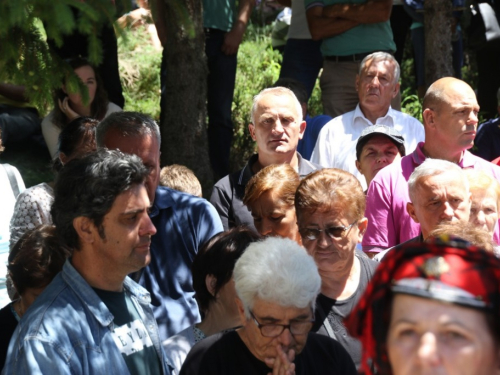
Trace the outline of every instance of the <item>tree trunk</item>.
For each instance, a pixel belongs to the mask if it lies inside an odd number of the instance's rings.
[[[425,0],[424,6],[425,48],[425,81],[427,87],[440,78],[448,76],[453,76],[451,34],[452,3],[448,0]]]
[[[161,132],[162,136],[161,157],[162,165],[171,164],[182,164],[193,170],[200,181],[205,192],[212,188],[213,180],[208,154],[208,148],[206,126],[206,85],[207,71],[204,44],[205,40],[203,29],[202,0],[158,0],[165,3],[165,21],[167,42],[165,46],[166,72],[165,82],[166,94],[162,110]]]

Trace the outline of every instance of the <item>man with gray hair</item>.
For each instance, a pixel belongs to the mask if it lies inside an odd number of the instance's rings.
[[[420,234],[413,238],[392,248],[397,251],[409,242],[422,242],[428,238],[431,232],[438,228],[440,224],[449,223],[468,223],[472,200],[467,177],[461,168],[457,165],[448,161],[428,158],[414,170],[408,181],[408,188],[410,200],[407,204],[407,210],[408,214],[414,222],[420,224]],[[388,250],[377,255],[375,259],[380,260]]]
[[[326,168],[337,168],[345,170],[356,176],[362,185],[363,190],[367,190],[366,181],[356,167],[356,146],[357,140],[365,128],[374,125],[383,125],[396,129],[404,138],[406,152],[412,152],[416,147],[418,143],[424,140],[424,129],[421,123],[413,117],[391,108],[391,100],[398,94],[400,85],[399,80],[400,68],[398,63],[391,54],[384,52],[375,52],[365,57],[361,63],[355,84],[359,99],[359,103],[354,111],[348,112],[333,119],[323,127],[319,135],[310,160]]]
[[[180,375],[197,375],[210,374],[229,375],[238,374],[242,375],[293,374],[341,374],[357,374],[354,364],[345,349],[336,341],[328,337],[309,332],[313,324],[316,298],[320,290],[321,281],[314,259],[307,254],[306,250],[290,239],[269,237],[262,241],[250,244],[245,252],[236,263],[233,274],[235,287],[237,295],[236,302],[241,321],[241,328],[234,331],[214,335],[200,342],[191,350],[181,370]]]
[[[245,188],[252,176],[268,165],[289,163],[303,177],[320,167],[304,159],[297,151],[298,142],[303,136],[306,126],[302,113],[302,106],[292,91],[284,87],[266,88],[254,97],[251,115],[251,122],[248,126],[251,138],[257,143],[257,153],[250,158],[244,168],[221,179],[215,184],[210,201],[214,205],[220,216],[225,230],[240,225],[246,225],[254,229],[253,219],[249,210],[243,203]]]
[[[118,149],[125,153],[139,156],[148,170],[146,182],[149,199],[152,205],[149,214],[157,230],[156,235],[152,236],[151,243],[152,261],[144,270],[133,277],[151,293],[153,309],[162,341],[169,337],[198,322],[200,318],[192,284],[191,264],[199,248],[214,235],[222,231],[222,225],[215,209],[206,200],[162,186],[158,186],[160,173],[160,134],[158,125],[149,116],[134,112],[118,112],[110,115],[99,124],[96,130],[96,140],[98,148]]]
[[[157,232],[148,214],[150,202],[144,182],[148,172],[138,157],[124,154],[118,151],[100,150],[68,163],[58,175],[54,189],[54,201],[51,211],[57,234],[63,244],[73,250],[71,258],[66,261],[62,270],[24,314],[11,340],[6,363],[2,374],[154,374],[169,374],[166,358],[162,348],[158,330],[150,303],[149,293],[126,276],[146,266],[151,260],[150,249],[151,237]]]

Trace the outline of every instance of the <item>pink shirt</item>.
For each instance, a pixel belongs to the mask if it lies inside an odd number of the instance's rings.
[[[368,219],[368,226],[363,238],[362,244],[365,251],[370,250],[376,252],[373,247],[384,249],[395,246],[419,235],[420,231],[420,225],[412,220],[406,210],[406,204],[410,201],[407,182],[414,169],[420,165],[426,158],[422,151],[424,143],[420,142],[413,153],[402,158],[400,163],[394,163],[381,170],[372,181],[367,192],[367,204],[365,215]],[[483,171],[493,176],[500,182],[500,167],[476,156],[465,150],[459,165],[462,168],[471,168]],[[500,238],[498,224],[494,234],[494,241],[499,244]]]

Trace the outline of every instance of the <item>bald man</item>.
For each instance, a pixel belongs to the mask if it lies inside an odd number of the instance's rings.
[[[475,156],[468,151],[473,145],[477,130],[479,106],[474,92],[468,84],[458,79],[447,77],[438,80],[431,85],[425,95],[423,105],[423,115],[425,134],[425,142],[419,143],[415,151],[401,159],[400,163],[394,163],[380,171],[371,182],[367,195],[367,206],[365,215],[368,219],[368,226],[362,242],[364,251],[373,254],[406,241],[420,234],[420,225],[412,220],[406,209],[407,203],[410,202],[408,190],[408,180],[413,171],[427,158],[442,159],[456,164],[462,168],[471,168],[484,171],[500,181],[500,167]],[[497,227],[494,238],[498,244],[500,238]]]

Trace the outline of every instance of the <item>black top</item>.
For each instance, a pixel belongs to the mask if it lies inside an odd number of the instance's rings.
[[[12,310],[12,302],[0,310],[0,371],[4,367],[5,363],[10,340],[18,324],[18,322]]]
[[[179,375],[236,375],[266,375],[273,370],[252,355],[235,330],[227,333],[213,335],[201,341],[192,348],[185,361]],[[336,341],[324,336],[310,333],[303,351],[297,355],[294,362],[296,366],[296,375],[326,375],[331,374],[346,375],[357,374],[355,367],[347,352]]]
[[[360,260],[361,272],[359,284],[354,294],[348,298],[340,301],[329,298],[321,294],[317,297],[315,316],[315,323],[311,331],[334,338],[347,350],[358,369],[361,365],[362,353],[361,343],[356,339],[349,335],[343,322],[357,304],[364,292],[379,263],[370,259],[367,257],[356,252],[356,257]]]
[[[255,230],[253,219],[249,210],[242,202],[244,197],[246,185],[253,176],[252,166],[258,159],[258,154],[254,154],[248,161],[243,169],[228,175],[218,181],[215,185],[209,202],[215,207],[218,212],[225,230],[241,225],[246,225]],[[301,155],[297,152],[298,160],[298,172],[301,178],[316,170],[321,169],[320,166],[303,159]]]

